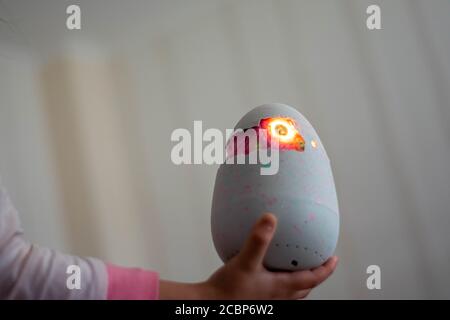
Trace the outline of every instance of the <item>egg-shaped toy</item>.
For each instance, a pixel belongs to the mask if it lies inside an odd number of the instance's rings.
[[[216,177],[212,203],[211,226],[213,241],[220,258],[225,262],[238,254],[256,221],[266,212],[273,213],[277,218],[277,227],[264,259],[265,267],[272,270],[302,270],[314,268],[322,264],[334,253],[337,243],[339,231],[339,214],[336,190],[329,158],[319,137],[313,127],[299,111],[285,104],[271,103],[254,108],[242,117],[235,127],[235,132],[227,142],[227,161],[220,165]],[[250,138],[236,142],[239,134],[244,134],[250,130],[256,134],[256,143],[252,144]],[[259,154],[265,152],[273,156],[270,163],[260,161]],[[250,158],[255,155],[258,161],[251,163]],[[264,171],[268,166],[272,167],[272,172]],[[244,148],[239,148],[239,143],[244,144]],[[235,161],[240,157],[241,162]]]

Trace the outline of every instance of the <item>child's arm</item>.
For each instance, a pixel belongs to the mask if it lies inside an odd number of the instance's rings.
[[[158,297],[159,282],[158,273],[139,269],[124,268],[105,263],[95,258],[84,258],[63,254],[47,248],[37,246],[29,243],[24,239],[17,212],[4,189],[0,187],[0,299],[154,299]],[[80,267],[80,289],[68,289],[67,280],[70,275],[66,273],[70,264]]]
[[[324,265],[312,270],[293,272],[272,272],[265,269],[262,263],[266,251],[275,231],[276,219],[273,214],[266,214],[255,225],[242,251],[225,265],[218,270],[206,282],[189,284],[164,281],[160,281],[160,299],[300,299],[306,297],[311,290],[330,276],[336,267],[338,261],[337,257],[332,257]]]

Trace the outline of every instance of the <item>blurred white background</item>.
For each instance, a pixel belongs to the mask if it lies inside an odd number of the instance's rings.
[[[341,232],[337,253],[341,259],[336,274],[312,293],[311,298],[402,298],[450,298],[450,75],[450,2],[444,0],[422,1],[344,1],[256,0],[50,1],[2,0],[0,6],[0,176],[18,208],[28,238],[40,244],[75,254],[95,256],[122,265],[157,269],[163,278],[184,281],[197,281],[207,278],[221,263],[213,247],[210,231],[210,205],[217,166],[197,165],[174,166],[170,160],[170,132],[179,127],[192,128],[194,120],[203,120],[204,127],[231,128],[245,112],[258,105],[269,102],[283,102],[297,107],[317,129],[332,161],[341,209]],[[381,6],[382,30],[370,31],[366,28],[366,7],[374,3]],[[79,3],[81,10],[82,30],[66,30],[66,6]],[[372,264],[381,266],[381,290],[368,290],[366,286],[366,267]]]

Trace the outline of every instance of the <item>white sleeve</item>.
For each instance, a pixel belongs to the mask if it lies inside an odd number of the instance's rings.
[[[108,282],[106,266],[103,261],[93,258],[83,258],[62,254],[53,250],[37,246],[29,243],[24,239],[18,215],[5,189],[0,184],[0,299],[106,299]],[[78,266],[80,271],[80,289],[75,288],[69,289],[67,285],[68,277],[74,273],[67,274],[67,268],[72,265]]]

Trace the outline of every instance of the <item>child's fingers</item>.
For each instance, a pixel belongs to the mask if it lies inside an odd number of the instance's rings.
[[[311,270],[299,271],[293,273],[289,275],[289,279],[291,286],[292,290],[301,290],[313,288],[317,286],[330,276],[333,272],[336,267],[338,259],[334,256],[326,261],[322,266],[316,268]]]
[[[337,256],[333,256],[326,261],[326,263],[319,267],[312,270],[313,273],[318,277],[319,281],[317,285],[319,284],[328,278],[334,271],[336,267],[338,262],[338,258]]]
[[[313,287],[308,287],[312,282],[306,283],[298,283],[298,281],[292,278],[293,273],[289,272],[278,272],[273,274],[276,291],[277,292],[276,296],[280,297],[280,299],[303,299],[309,294]],[[300,271],[295,273],[311,273],[311,271]]]
[[[267,213],[260,218],[254,226],[251,233],[246,242],[241,252],[238,257],[240,265],[247,269],[252,270],[256,268],[261,265],[268,247],[273,236],[276,226],[277,219],[273,214]]]
[[[326,261],[326,263],[319,267],[312,270],[312,271],[316,276],[318,280],[315,286],[317,286],[327,279],[334,271],[336,267],[338,262],[338,258],[337,256],[333,256]]]
[[[289,298],[293,299],[297,299],[295,300],[302,299],[303,299],[307,297],[312,290],[312,288],[308,289],[306,289],[298,291],[296,291],[292,297]]]

